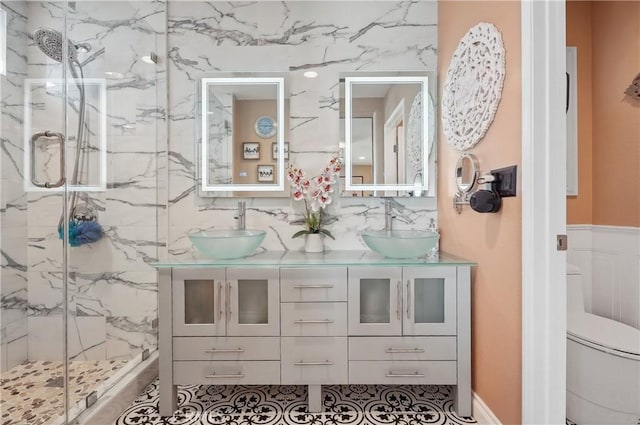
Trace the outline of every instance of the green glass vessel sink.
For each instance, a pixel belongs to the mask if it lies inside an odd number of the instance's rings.
[[[244,257],[251,254],[260,246],[266,235],[266,232],[262,230],[248,230],[225,229],[200,232],[189,235],[189,239],[198,251],[207,257],[219,259],[231,259]]]
[[[439,239],[439,234],[430,231],[408,230],[393,230],[389,231],[385,230],[370,230],[360,233],[365,244],[373,251],[389,258],[419,258],[428,254],[431,249],[435,247]]]

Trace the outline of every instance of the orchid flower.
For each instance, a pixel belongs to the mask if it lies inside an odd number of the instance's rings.
[[[336,182],[336,178],[342,168],[342,160],[336,157],[332,157],[327,166],[320,170],[320,174],[312,178],[308,179],[302,169],[298,168],[290,163],[287,169],[287,178],[291,184],[292,196],[295,201],[303,200],[305,205],[304,220],[302,223],[307,228],[294,234],[293,238],[298,237],[304,234],[322,233],[334,239],[335,239],[328,230],[322,228],[323,222],[323,214],[324,208],[332,203],[331,193],[333,193],[333,186]]]

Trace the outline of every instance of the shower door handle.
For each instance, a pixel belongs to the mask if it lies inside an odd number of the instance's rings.
[[[65,170],[65,138],[61,133],[48,131],[35,133],[31,138],[30,149],[30,154],[31,158],[30,165],[30,174],[31,182],[34,186],[44,188],[57,188],[63,186],[66,180],[64,176]],[[60,178],[55,182],[47,182],[41,183],[36,180],[36,169],[35,150],[37,141],[43,137],[48,138],[55,138],[60,146]]]

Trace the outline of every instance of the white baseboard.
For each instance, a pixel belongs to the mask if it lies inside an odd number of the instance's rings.
[[[499,420],[491,410],[477,394],[473,392],[472,410],[473,414],[473,418],[481,425],[502,425]]]

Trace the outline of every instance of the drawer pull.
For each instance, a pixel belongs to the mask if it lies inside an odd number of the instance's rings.
[[[388,354],[397,353],[424,353],[425,351],[424,349],[416,348],[387,348],[384,353],[390,353]]]
[[[294,285],[293,288],[298,289],[320,289],[322,288],[327,289],[332,288],[335,286],[332,284],[318,284],[314,285]]]
[[[329,324],[334,323],[334,321],[329,319],[317,320],[304,320],[300,319],[293,322],[296,324]]]
[[[417,371],[412,374],[399,374],[391,372],[387,373],[384,377],[391,378],[421,378],[425,376],[424,374],[419,374]]]
[[[234,349],[221,349],[214,348],[210,349],[207,349],[203,351],[206,353],[240,353],[244,352],[244,349],[240,348]]]
[[[218,374],[214,373],[210,375],[206,375],[205,378],[244,378],[245,375],[241,373],[233,374]]]
[[[312,361],[308,362],[302,361],[295,362],[294,365],[299,366],[329,366],[334,365],[332,361],[326,360],[328,361]]]

